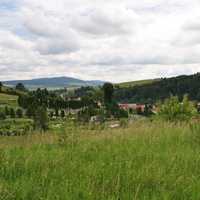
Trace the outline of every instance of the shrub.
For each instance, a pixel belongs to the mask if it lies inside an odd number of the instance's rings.
[[[23,135],[27,134],[33,130],[33,121],[28,119],[7,119],[3,120],[3,123],[0,123],[0,135],[13,136],[19,135]]]
[[[35,108],[32,106],[28,106],[28,107],[25,114],[28,118],[34,117],[35,113]]]
[[[5,113],[4,112],[0,112],[0,120],[4,120],[6,117]]]
[[[12,108],[10,108],[10,116],[11,118],[15,118],[15,110]]]
[[[152,105],[150,104],[145,104],[144,111],[143,115],[145,116],[149,116],[153,114],[152,109]]]
[[[128,112],[122,109],[118,109],[115,115],[115,117],[120,119],[121,118],[128,118]]]
[[[123,129],[124,128],[128,127],[128,120],[126,118],[122,118],[121,120],[120,118],[120,125]]]
[[[10,115],[10,112],[8,106],[5,106],[5,114],[6,116]]]
[[[166,120],[172,121],[177,120],[188,120],[192,118],[197,112],[192,102],[190,102],[187,95],[185,95],[182,102],[180,102],[177,96],[172,96],[164,102],[163,106],[162,104],[159,112],[159,116],[160,116]]]
[[[36,110],[34,118],[35,128],[40,129],[42,131],[46,131],[48,128],[48,120],[47,109],[44,107],[38,107]]]
[[[55,116],[58,117],[59,117],[59,110],[57,108],[55,111]]]
[[[119,119],[120,118],[128,118],[128,112],[124,110],[119,108],[118,104],[114,101],[110,102],[112,103],[106,104],[106,115],[108,118],[112,116],[115,118]]]
[[[50,111],[49,116],[51,118],[53,118],[54,114],[54,112],[52,111]]]
[[[20,109],[17,109],[16,114],[18,118],[22,118],[23,117],[23,113],[22,109],[18,108]]]
[[[61,115],[60,113],[62,119],[63,118],[65,117],[65,111],[63,110],[61,110]]]

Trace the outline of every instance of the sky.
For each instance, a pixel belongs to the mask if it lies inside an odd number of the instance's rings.
[[[44,77],[67,76],[88,80],[101,80],[117,82],[163,77],[168,77],[186,74],[192,74],[200,71],[200,0],[80,0],[0,0],[0,80],[27,79]]]

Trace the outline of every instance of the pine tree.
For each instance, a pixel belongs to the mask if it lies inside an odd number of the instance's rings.
[[[10,115],[10,112],[8,106],[5,106],[5,114],[6,116]]]
[[[45,107],[41,106],[42,107],[38,107],[36,110],[34,118],[35,126],[35,128],[37,128],[43,131],[46,131],[48,128],[48,120],[47,109]]]
[[[22,109],[18,108],[20,109],[17,109],[16,114],[18,118],[22,118],[23,117],[23,113]]]
[[[63,110],[61,110],[61,117],[64,118],[65,116],[65,111]]]
[[[15,110],[12,108],[10,108],[10,116],[11,118],[15,118]]]
[[[31,104],[27,109],[26,112],[26,116],[29,118],[34,117],[35,113],[35,110]]]
[[[6,119],[6,117],[5,113],[0,111],[0,120],[2,120]]]
[[[1,81],[0,83],[0,93],[2,90],[3,85]]]

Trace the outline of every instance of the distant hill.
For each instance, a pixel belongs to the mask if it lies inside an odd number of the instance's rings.
[[[18,83],[23,83],[25,86],[26,87],[30,89],[42,88],[55,89],[67,87],[71,87],[90,86],[96,86],[101,85],[104,83],[103,81],[95,80],[88,81],[69,77],[55,77],[51,78],[43,78],[27,80],[19,80],[7,81],[3,81],[3,84],[13,87],[14,86]]]
[[[131,82],[119,84],[115,91],[115,98],[118,102],[131,103],[154,103],[158,101],[163,100],[171,96],[172,95],[176,95],[181,99],[186,93],[192,101],[193,100],[200,102],[200,73],[196,73],[198,74],[190,75],[185,75],[169,78],[163,78],[154,80],[150,80],[135,82]]]
[[[126,88],[130,87],[143,85],[150,84],[161,80],[159,79],[149,79],[145,80],[141,80],[135,81],[125,82],[114,84],[117,86],[121,88]]]

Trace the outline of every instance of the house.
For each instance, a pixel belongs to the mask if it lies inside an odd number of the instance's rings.
[[[132,110],[133,111],[138,111],[136,112],[140,111],[138,112],[144,112],[145,108],[145,105],[143,104],[118,104],[121,110],[122,109],[128,111]]]
[[[90,122],[98,122],[99,120],[98,116],[93,116],[90,118]]]

